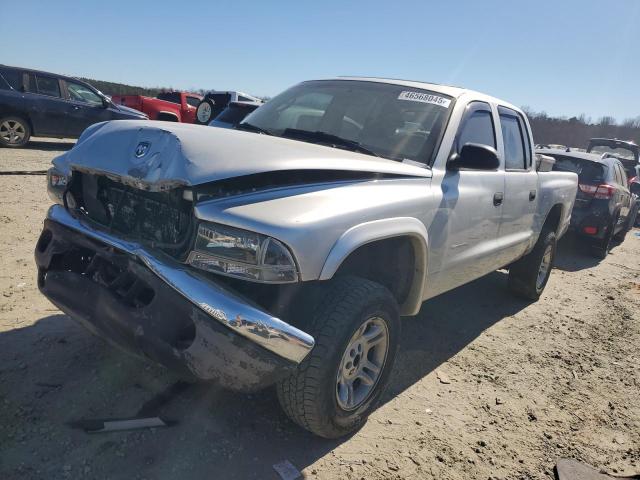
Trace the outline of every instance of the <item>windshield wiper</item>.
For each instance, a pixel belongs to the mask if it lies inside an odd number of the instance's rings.
[[[235,129],[250,131],[266,135],[273,135],[272,133],[262,128],[255,125],[248,123],[244,122],[236,125]]]
[[[359,143],[359,142],[347,139],[321,131],[310,131],[293,128],[287,128],[282,132],[282,137],[293,138],[299,138],[308,140],[315,144],[314,140],[321,144],[327,144],[336,148],[344,148],[352,151],[366,154],[377,157],[381,156]]]

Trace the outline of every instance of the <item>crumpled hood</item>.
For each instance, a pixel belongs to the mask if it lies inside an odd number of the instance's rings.
[[[145,189],[162,190],[180,185],[191,186],[223,179],[258,173],[288,170],[335,170],[369,172],[420,177],[431,177],[429,169],[324,146],[248,132],[168,122],[126,120],[122,121],[112,121],[94,125],[85,131],[74,148],[56,160],[55,164],[65,170],[69,168],[82,171],[105,174]]]

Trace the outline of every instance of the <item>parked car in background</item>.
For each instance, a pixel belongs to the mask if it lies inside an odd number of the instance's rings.
[[[600,154],[592,153],[570,152],[564,150],[542,149],[539,153],[555,158],[554,171],[575,172],[578,176],[578,190],[571,218],[571,229],[580,236],[588,241],[595,256],[605,258],[610,250],[613,239],[623,240],[626,234],[633,226],[636,210],[636,197],[631,194],[627,177],[621,162],[615,158],[603,158]]]
[[[0,65],[0,146],[17,147],[25,146],[31,136],[62,138],[77,138],[90,125],[107,120],[122,119],[148,119],[145,114],[132,109],[114,104],[109,98],[87,83],[74,78],[40,71]]]
[[[224,128],[233,128],[237,125],[249,114],[262,105],[262,103],[256,102],[230,102],[224,110],[209,123],[209,126]]]
[[[195,124],[208,125],[214,119],[227,107],[229,103],[234,102],[263,103],[261,99],[242,92],[234,91],[212,91],[207,93],[197,107]]]
[[[175,91],[159,93],[156,98],[139,95],[115,95],[111,98],[116,104],[123,105],[141,111],[148,115],[151,120],[170,121],[188,123],[195,123],[196,108],[202,99],[202,96],[194,93]]]
[[[601,154],[606,157],[610,157],[617,158],[622,164],[627,176],[631,193],[636,196],[634,209],[631,216],[633,219],[632,224],[636,225],[640,217],[639,213],[640,209],[640,147],[632,141],[625,141],[616,139],[596,138],[591,139],[587,148],[589,152]]]
[[[66,178],[66,190],[49,183],[50,196],[59,204],[50,208],[35,251],[40,289],[55,305],[95,333],[184,374],[237,390],[254,391],[275,384],[283,410],[302,427],[327,438],[347,435],[362,425],[381,397],[389,380],[400,341],[401,316],[416,316],[425,300],[506,266],[509,270],[508,286],[514,294],[536,301],[541,296],[553,268],[557,241],[567,229],[577,187],[576,173],[536,171],[530,125],[522,110],[499,99],[465,89],[418,82],[369,78],[352,78],[303,82],[289,89],[251,113],[235,130],[148,122],[109,122],[90,128],[73,149],[56,158],[50,174]]]

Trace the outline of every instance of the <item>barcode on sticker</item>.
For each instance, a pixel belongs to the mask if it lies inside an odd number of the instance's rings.
[[[403,100],[419,102],[432,104],[448,108],[451,102],[451,100],[443,97],[431,94],[424,93],[412,91],[403,91],[399,94],[398,99]]]

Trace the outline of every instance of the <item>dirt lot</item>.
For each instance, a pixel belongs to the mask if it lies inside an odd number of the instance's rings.
[[[426,303],[419,317],[404,320],[401,353],[388,395],[362,431],[341,441],[324,441],[296,428],[281,412],[272,390],[251,396],[236,394],[205,385],[184,386],[163,369],[125,355],[90,335],[52,306],[37,291],[32,253],[48,203],[43,176],[0,176],[0,479],[110,478],[145,479],[278,479],[272,465],[288,458],[307,478],[352,479],[407,478],[467,479],[539,479],[552,477],[552,468],[559,457],[575,457],[612,472],[640,472],[640,238],[633,233],[600,264],[580,251],[573,241],[562,241],[558,262],[543,298],[536,304],[515,300],[506,292],[506,274],[500,271]],[[69,425],[80,418],[131,417],[142,411],[177,421],[176,425],[163,429],[90,435]],[[0,150],[0,170],[41,170],[71,142],[38,142],[24,150]]]

